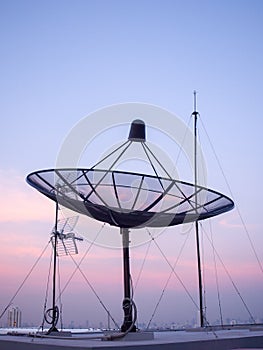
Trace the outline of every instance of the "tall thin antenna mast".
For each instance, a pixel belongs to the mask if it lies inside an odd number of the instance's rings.
[[[53,255],[53,276],[52,297],[52,313],[51,317],[52,321],[51,323],[51,327],[48,331],[47,334],[49,334],[53,332],[58,332],[58,330],[56,326],[58,319],[58,309],[56,305],[56,280],[57,260],[57,254],[58,234],[58,209],[59,211],[58,205],[58,201],[56,201],[55,222],[54,238]]]
[[[199,296],[200,319],[200,326],[204,328],[204,319],[203,298],[202,276],[201,265],[200,251],[199,234],[199,227],[197,218],[195,222],[196,243],[197,251],[197,258],[198,274]],[[193,92],[194,96],[194,113],[193,111],[192,115],[194,118],[194,177],[195,191],[196,193],[198,182],[197,161],[197,121],[199,114],[197,111],[196,102],[196,91]],[[195,201],[197,207],[197,195],[195,195]],[[196,210],[196,215],[197,213],[197,208]]]

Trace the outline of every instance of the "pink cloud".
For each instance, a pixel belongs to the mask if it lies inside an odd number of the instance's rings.
[[[229,213],[228,212],[226,216],[220,217],[217,219],[219,224],[220,225],[224,227],[224,229],[243,229],[244,231],[244,225],[242,221],[242,219],[237,211],[236,210],[234,211]],[[263,225],[256,224],[253,222],[254,223],[249,223],[245,222],[245,225],[248,230],[256,229],[262,226]]]
[[[18,221],[18,222],[30,220],[49,220],[54,214],[54,205],[52,205],[51,201],[46,198],[28,185],[22,176],[13,171],[6,171],[0,170],[0,182],[1,200],[0,205],[1,215],[0,220],[1,222],[8,221]]]

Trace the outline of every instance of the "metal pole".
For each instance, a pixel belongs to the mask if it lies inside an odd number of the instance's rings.
[[[197,255],[198,277],[199,293],[199,297],[200,319],[200,326],[204,328],[204,320],[203,299],[202,277],[201,264],[200,252],[199,233],[199,227],[198,222],[196,219],[195,224],[196,241]],[[196,91],[194,91],[194,111],[192,114],[194,118],[194,177],[195,191],[196,193],[198,181],[197,164],[197,118],[199,114],[196,110]],[[197,195],[195,195],[195,199],[196,205],[197,207]],[[196,210],[196,215],[197,213],[197,208]]]
[[[124,320],[121,329],[122,332],[126,332],[131,327],[130,332],[136,332],[136,327],[135,325],[131,328],[133,321],[132,312],[133,314],[133,309],[131,297],[130,284],[130,275],[129,252],[129,230],[126,228],[120,228],[120,231],[122,235],[123,253],[123,265],[124,287],[124,297],[123,302]]]
[[[56,297],[56,276],[57,256],[57,247],[58,233],[58,229],[57,225],[58,221],[58,203],[56,200],[56,205],[55,224],[54,240],[53,251],[53,278],[52,297],[52,322],[51,327],[48,333],[52,332],[56,332],[58,331],[56,327],[57,320],[57,316]]]

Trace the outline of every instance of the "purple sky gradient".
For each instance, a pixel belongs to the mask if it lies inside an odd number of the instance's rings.
[[[237,209],[212,220],[214,245],[256,319],[263,318],[263,311],[260,307],[263,287],[263,275],[251,248],[250,238],[255,248],[259,259],[263,265],[262,210],[262,120],[263,4],[261,0],[203,1],[68,1],[19,1],[12,0],[0,2],[0,31],[1,39],[0,92],[2,99],[0,106],[2,124],[0,141],[1,153],[0,186],[1,190],[0,243],[0,271],[1,287],[0,310],[4,308],[47,243],[54,223],[54,204],[26,184],[25,176],[34,170],[54,167],[59,150],[65,138],[80,119],[100,108],[117,103],[140,102],[161,106],[177,115],[187,124],[192,111],[192,91],[198,90],[198,109],[228,180],[227,185],[200,122],[199,136],[206,162],[209,186],[232,197],[242,216],[242,220]],[[83,269],[119,323],[122,319],[122,256],[120,250],[94,245],[83,263]],[[153,242],[135,293],[135,300],[138,305],[140,322],[148,322],[171,270]],[[63,299],[65,323],[85,324],[86,320],[95,325],[107,321],[106,314],[81,276],[78,272],[72,284],[65,292]],[[37,325],[41,323],[50,253],[50,248],[14,302],[23,312],[23,321]],[[168,286],[153,322],[183,322],[197,317],[197,310],[174,275]],[[210,235],[210,223],[204,222],[204,256],[208,320],[212,322],[219,317],[217,302],[213,250],[207,239]],[[197,277],[194,233],[191,231],[176,270],[197,302]],[[217,259],[223,315],[232,319],[249,319],[236,295],[223,267]],[[171,264],[175,262],[186,235],[182,227],[168,229],[157,239]],[[149,243],[131,249],[132,273],[135,284]],[[102,224],[89,219],[83,220],[78,229],[91,232],[91,236],[98,232]],[[61,278],[64,283],[74,267],[69,257],[61,260]],[[105,226],[102,235],[112,235],[116,240],[120,239],[118,229]],[[85,240],[80,246],[79,261],[90,243]],[[6,321],[5,315],[0,322],[1,327]],[[243,228],[243,219],[250,237]]]

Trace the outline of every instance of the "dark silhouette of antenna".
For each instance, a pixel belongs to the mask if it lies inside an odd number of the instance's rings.
[[[78,254],[78,248],[77,250],[76,240],[83,241],[83,238],[77,237],[73,231],[76,225],[78,220],[78,216],[76,216],[59,220],[58,216],[59,210],[58,202],[56,200],[55,224],[53,229],[51,233],[51,240],[53,248],[53,271],[52,294],[52,307],[47,310],[44,315],[44,318],[47,323],[51,325],[47,333],[58,332],[56,326],[59,319],[59,309],[56,303],[56,290],[57,268],[57,257],[65,255],[71,255]]]

